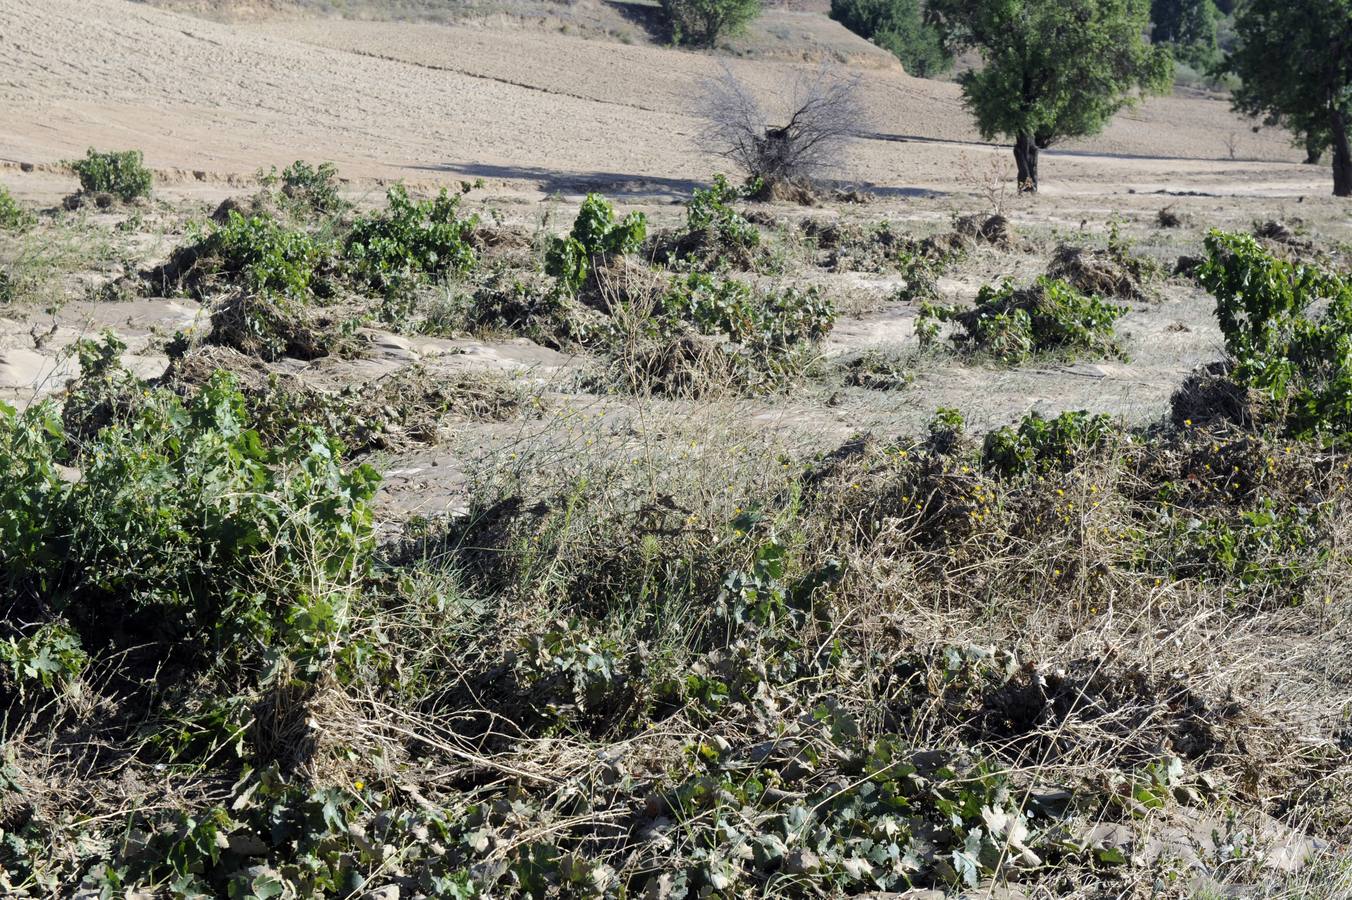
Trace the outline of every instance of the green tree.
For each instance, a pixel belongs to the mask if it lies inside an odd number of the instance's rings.
[[[945,49],[937,29],[926,20],[923,0],[831,0],[830,17],[850,30],[888,51],[898,58],[907,72],[918,77],[930,77],[947,70],[952,64],[952,57]]]
[[[673,43],[700,46],[713,46],[720,38],[739,34],[762,10],[761,0],[660,0],[660,4],[669,29]]]
[[[973,47],[981,53],[985,66],[964,74],[961,81],[965,101],[986,140],[1002,136],[1013,138],[1020,190],[1037,191],[1039,152],[1062,139],[1097,134],[1120,109],[1138,102],[1143,94],[1167,91],[1172,79],[1172,58],[1167,50],[1150,46],[1143,38],[1149,23],[1149,0],[931,0],[930,9],[949,50]]]
[[[1294,132],[1310,154],[1331,146],[1335,196],[1352,197],[1352,148],[1349,144],[1349,132],[1352,128],[1352,0],[1247,0],[1237,6],[1235,22],[1237,45],[1225,67],[1243,81],[1232,97],[1235,109],[1249,115],[1263,117],[1268,124],[1284,125]]]
[[[1198,69],[1207,69],[1217,61],[1218,52],[1217,37],[1217,10],[1212,0],[1151,0],[1152,40],[1157,44],[1169,45],[1176,58]]]

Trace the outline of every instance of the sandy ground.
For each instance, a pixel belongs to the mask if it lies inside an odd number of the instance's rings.
[[[5,110],[0,160],[51,164],[89,146],[140,146],[153,166],[213,179],[303,157],[335,160],[350,176],[428,181],[472,176],[511,180],[546,193],[614,184],[622,194],[680,193],[721,165],[695,145],[701,122],[693,115],[702,83],[728,65],[774,104],[816,64],[730,58],[642,44],[624,44],[491,24],[453,25],[290,20],[228,25],[122,0],[0,0],[0,103]],[[1123,114],[1098,138],[1068,145],[1043,163],[1048,192],[1083,193],[1168,189],[1275,195],[1324,194],[1327,172],[1300,164],[1284,135],[1271,129],[1255,134],[1220,101],[1170,96]],[[902,196],[916,190],[945,191],[966,186],[994,149],[979,142],[953,84],[911,78],[896,68],[859,68],[875,136],[857,145],[846,174],[879,190]],[[870,46],[814,13],[779,11],[775,15],[813,17],[814,30],[835,29],[842,46],[855,41],[866,59]],[[1232,134],[1238,159],[1228,158]]]

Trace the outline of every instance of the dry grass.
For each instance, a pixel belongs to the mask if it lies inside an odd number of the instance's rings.
[[[128,883],[164,891],[195,866],[211,893],[259,864],[293,882],[297,895],[361,896],[353,881],[320,888],[297,872],[358,872],[371,886],[432,893],[433,878],[463,878],[497,897],[524,894],[538,877],[546,895],[681,895],[729,877],[722,896],[827,896],[874,891],[894,870],[857,878],[859,836],[919,835],[914,883],[949,887],[948,860],[982,829],[981,882],[1009,882],[1034,897],[1193,897],[1240,887],[1263,898],[1346,895],[1352,771],[1348,758],[1352,624],[1342,595],[1348,562],[1347,453],[1261,434],[1236,396],[1227,416],[1202,417],[1199,389],[1182,398],[1172,421],[1077,448],[1028,474],[999,474],[973,437],[937,423],[929,434],[837,436],[839,424],[813,413],[815,349],[792,375],[808,389],[772,399],[749,395],[740,351],[716,337],[653,330],[666,274],[636,263],[601,272],[575,311],[607,329],[579,390],[561,374],[548,403],[512,377],[458,377],[414,366],[330,393],[233,348],[201,344],[176,361],[167,382],[188,393],[219,367],[237,372],[268,444],[318,419],[374,458],[432,448],[464,470],[467,513],[381,525],[388,540],[349,581],[329,578],[320,558],[300,577],[267,574],[272,547],[252,558],[270,597],[296,600],[296,620],[331,609],[339,638],[271,654],[260,640],[256,667],[191,666],[159,646],[107,644],[81,673],[51,693],[19,692],[7,669],[0,679],[9,710],[0,824],[22,849],[3,859],[8,894],[57,895],[113,883],[100,865],[126,866]],[[990,241],[1001,255],[1027,248],[984,215],[924,247]],[[1263,526],[1245,517],[1268,508],[1310,515]],[[905,797],[901,812],[876,806],[871,789]],[[1283,844],[1309,865],[1275,869]],[[271,816],[297,829],[272,844]],[[220,813],[221,835],[191,829]],[[906,367],[901,356],[877,363],[883,375]],[[811,838],[783,826],[805,814]],[[796,243],[792,265],[816,265]]]

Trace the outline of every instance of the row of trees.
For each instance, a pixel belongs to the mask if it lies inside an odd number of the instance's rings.
[[[946,46],[929,7],[933,5],[927,0],[831,0],[830,16],[850,30],[890,52],[900,60],[908,73],[921,77],[931,77],[948,70],[954,64],[951,48]],[[1218,22],[1222,13],[1214,0],[1150,0],[1150,33],[1152,43],[1168,46],[1174,58],[1201,72],[1209,72],[1219,60]],[[1233,0],[1220,0],[1226,14],[1233,8]]]
[[[961,75],[964,98],[986,140],[1004,137],[1013,140],[1021,190],[1038,190],[1038,152],[1063,139],[1097,134],[1116,113],[1147,95],[1166,91],[1172,82],[1173,55],[1166,42],[1148,42],[1152,0],[930,0],[928,15],[948,52],[970,48],[980,52],[985,65]],[[1235,48],[1214,70],[1235,75],[1241,84],[1232,97],[1235,110],[1290,128],[1314,158],[1332,148],[1334,194],[1345,198],[1352,194],[1352,0],[1237,0],[1234,7]],[[1166,23],[1175,41],[1193,40],[1197,20],[1182,16]],[[1168,0],[1184,12],[1200,5],[1187,0]]]
[[[1348,132],[1352,132],[1352,0],[1241,0],[1235,19],[1237,47],[1224,65],[1243,81],[1234,94],[1235,109],[1263,119],[1269,124],[1284,125],[1303,140],[1311,159],[1331,149],[1335,196],[1352,197],[1352,148]]]
[[[979,50],[985,65],[963,74],[961,81],[965,100],[986,140],[1005,137],[1013,140],[1020,190],[1037,191],[1039,152],[1066,138],[1096,134],[1119,111],[1147,94],[1164,92],[1172,84],[1173,58],[1167,49],[1144,41],[1149,19],[1149,0],[931,0],[930,12],[948,48]]]
[[[1334,194],[1352,197],[1352,0],[832,0],[832,17],[901,57],[915,75],[935,74],[950,66],[955,53],[977,50],[984,64],[960,76],[964,97],[985,139],[1007,138],[1013,142],[1021,190],[1038,190],[1040,152],[1063,139],[1095,135],[1122,109],[1171,87],[1175,58],[1240,81],[1232,97],[1235,110],[1292,130],[1314,161],[1332,149]],[[660,0],[676,40],[711,44],[719,35],[742,27],[760,10],[760,0]],[[1219,13],[1232,17],[1233,49],[1222,58],[1218,49],[1216,21]]]

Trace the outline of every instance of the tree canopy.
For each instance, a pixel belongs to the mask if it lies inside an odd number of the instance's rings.
[[[761,0],[660,0],[660,6],[667,23],[673,43],[708,47],[713,46],[721,39],[739,34],[762,12]]]
[[[1284,125],[1297,134],[1300,141],[1322,149],[1333,147],[1334,194],[1352,197],[1352,150],[1349,146],[1349,132],[1352,128],[1352,0],[1247,0],[1237,6],[1235,22],[1237,45],[1225,67],[1243,81],[1232,97],[1235,110],[1264,119],[1267,123]]]
[[[952,64],[952,57],[945,50],[937,30],[926,20],[923,0],[831,0],[830,17],[852,31],[890,52],[899,59],[908,73],[920,77],[929,77],[947,70]]]
[[[1149,24],[1150,0],[931,0],[930,9],[949,49],[972,47],[981,52],[985,66],[962,75],[964,99],[985,138],[1013,137],[1021,189],[1037,190],[1037,152],[1062,139],[1097,134],[1118,111],[1139,101],[1143,94],[1167,91],[1172,79],[1172,58],[1166,49],[1149,45],[1144,37]]]
[[[1218,57],[1217,28],[1217,10],[1213,0],[1151,0],[1152,39],[1155,44],[1169,44],[1176,58],[1198,69],[1206,69],[1215,63]]]

